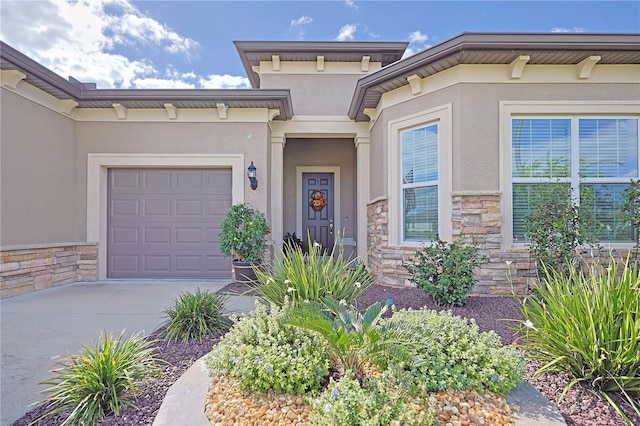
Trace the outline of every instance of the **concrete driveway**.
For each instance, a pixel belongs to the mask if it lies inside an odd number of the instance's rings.
[[[212,281],[145,280],[110,280],[90,283],[76,283],[1,300],[0,305],[0,350],[2,356],[0,370],[0,425],[9,425],[31,409],[30,405],[42,399],[40,393],[45,387],[38,383],[51,378],[50,370],[59,355],[76,354],[81,350],[81,346],[92,344],[102,330],[118,335],[126,329],[128,334],[143,331],[148,335],[163,322],[163,310],[170,306],[182,291],[194,292],[198,289],[217,291],[230,280]],[[253,303],[250,298],[232,297],[228,307],[230,312],[246,311]]]

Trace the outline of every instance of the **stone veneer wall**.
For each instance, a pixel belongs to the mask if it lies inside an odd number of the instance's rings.
[[[488,257],[480,266],[477,273],[478,282],[471,293],[475,294],[488,295],[511,294],[512,290],[518,293],[523,293],[535,269],[526,248],[516,248],[506,251],[501,248],[502,234],[502,219],[500,194],[495,192],[479,193],[469,193],[457,192],[452,195],[452,220],[453,238],[473,239],[478,244],[481,255]],[[408,279],[409,275],[402,265],[403,260],[407,260],[415,253],[416,247],[388,247],[388,199],[379,198],[369,203],[367,211],[368,225],[368,236],[367,247],[369,268],[376,277],[378,283],[385,285],[404,286],[414,286]]]
[[[96,243],[59,243],[55,244],[47,244],[0,247],[0,297],[5,298],[74,282],[79,281],[96,281],[98,277],[97,263],[98,247]]]
[[[480,255],[486,258],[480,265],[477,275],[478,281],[473,289],[473,293],[486,295],[511,294],[513,290],[520,295],[525,291],[530,278],[535,272],[535,266],[529,255],[528,251],[525,247],[513,248],[507,251],[501,247],[502,239],[502,230],[501,195],[497,192],[480,193],[476,192],[457,192],[452,194],[452,223],[453,237],[458,238],[462,235],[464,240],[476,242],[480,250]]]

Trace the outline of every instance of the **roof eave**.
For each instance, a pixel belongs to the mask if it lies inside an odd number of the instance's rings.
[[[80,95],[80,89],[54,72],[32,59],[17,50],[4,42],[0,41],[0,50],[2,59],[12,64],[16,69],[28,75],[47,82],[54,87],[68,95],[72,99],[77,100]]]
[[[412,56],[401,60],[358,80],[348,113],[350,118],[355,119],[359,116],[367,90],[405,74],[409,74],[429,64],[466,50],[542,51],[585,51],[601,50],[624,51],[637,51],[640,47],[640,34],[555,33],[462,33],[462,34]]]
[[[257,88],[261,86],[259,77],[253,70],[253,66],[258,65],[257,61],[250,61],[247,57],[248,52],[273,54],[294,53],[313,52],[318,55],[322,55],[330,52],[353,53],[361,53],[365,55],[370,52],[391,54],[391,59],[389,63],[399,60],[408,46],[408,42],[366,42],[308,41],[233,41],[246,73],[253,87]]]

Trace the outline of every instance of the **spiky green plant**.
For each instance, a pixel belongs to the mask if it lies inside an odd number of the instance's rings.
[[[320,301],[324,296],[339,300],[343,299],[350,304],[354,303],[358,296],[373,283],[373,278],[366,269],[364,264],[356,258],[345,259],[343,246],[337,241],[330,253],[325,253],[322,248],[314,244],[309,249],[309,253],[305,254],[300,246],[296,245],[289,246],[286,253],[276,259],[272,268],[256,269],[257,283],[252,284],[261,298],[282,307],[286,299],[294,304],[305,301]]]
[[[138,334],[125,338],[123,333],[114,341],[113,336],[102,331],[95,346],[84,346],[80,355],[72,355],[58,364],[59,368],[53,370],[54,377],[42,384],[51,386],[42,392],[48,396],[44,401],[53,403],[55,408],[44,416],[59,414],[64,415],[63,425],[94,425],[99,420],[112,413],[118,415],[123,406],[136,406],[128,399],[137,389],[138,384],[144,379],[157,372],[157,361],[152,354],[152,343]]]
[[[571,387],[580,382],[590,383],[624,417],[622,410],[614,401],[613,395],[619,395],[640,415],[640,273],[626,261],[621,272],[617,263],[612,258],[607,268],[593,264],[587,273],[573,266],[568,267],[568,275],[546,268],[544,283],[534,282],[536,293],[523,301],[521,311],[525,321],[522,330],[525,335],[523,346],[529,357],[544,363],[537,373],[559,371],[565,372],[573,379],[562,394],[561,399]]]
[[[330,298],[322,298],[320,302],[314,302],[302,303],[292,308],[288,320],[289,324],[319,333],[326,341],[335,356],[346,370],[352,371],[356,378],[361,381],[364,376],[363,366],[367,361],[371,361],[381,368],[386,369],[390,364],[395,365],[411,364],[413,360],[406,348],[419,341],[416,336],[412,336],[408,333],[400,333],[395,327],[380,328],[378,324],[389,306],[376,303],[371,305],[362,313],[347,304],[344,299],[340,301]]]
[[[183,292],[175,302],[173,306],[164,311],[167,318],[161,330],[161,336],[170,341],[197,339],[201,341],[205,336],[225,333],[229,323],[225,320],[224,313],[225,305],[228,299],[228,295],[221,293],[216,293],[208,290],[202,291],[198,288],[196,293]]]

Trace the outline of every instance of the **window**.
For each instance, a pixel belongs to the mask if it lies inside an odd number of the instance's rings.
[[[437,123],[402,131],[400,135],[401,145],[401,170],[403,241],[425,241],[429,240],[438,233],[438,182],[439,178],[438,151],[439,128]]]
[[[632,241],[635,231],[630,224],[621,219],[620,209],[624,199],[623,194],[630,181],[639,177],[639,164],[638,119],[627,117],[606,118],[602,117],[533,118],[517,117],[511,119],[511,157],[513,225],[513,242],[525,242],[524,218],[531,207],[530,203],[541,185],[562,185],[567,187],[567,197],[572,197],[578,202],[587,203],[594,219],[593,230],[601,241],[620,242]]]

